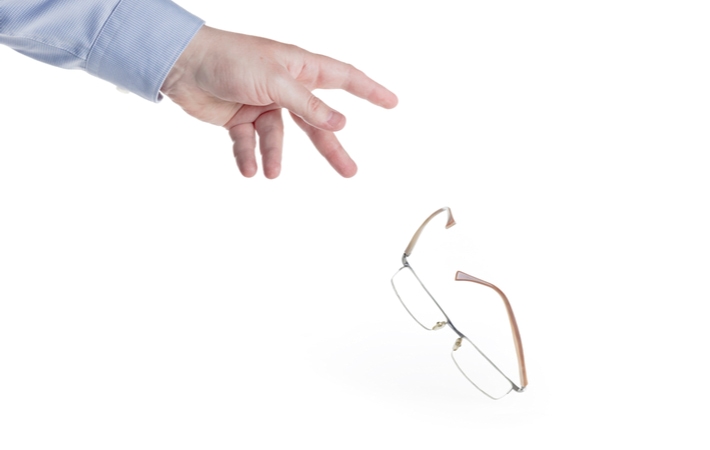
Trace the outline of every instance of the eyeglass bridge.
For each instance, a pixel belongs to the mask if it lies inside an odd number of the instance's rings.
[[[439,321],[430,329],[434,330],[438,330],[444,327],[449,323],[445,321]]]

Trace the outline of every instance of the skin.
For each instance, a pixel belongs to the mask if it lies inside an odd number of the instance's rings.
[[[310,91],[317,89],[341,89],[384,108],[394,108],[398,101],[394,94],[352,66],[328,57],[311,53],[295,46],[257,37],[228,32],[203,26],[180,57],[165,80],[161,91],[191,115],[203,121],[225,127],[233,142],[233,152],[240,171],[246,178],[257,174],[256,148],[257,134],[264,175],[268,178],[275,178],[280,174],[284,131],[281,109],[287,109],[295,122],[308,136],[316,148],[340,175],[351,178],[357,171],[357,167],[333,133],[345,127],[345,116],[327,105]]]

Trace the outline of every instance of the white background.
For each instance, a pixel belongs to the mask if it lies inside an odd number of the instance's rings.
[[[277,180],[243,179],[236,170],[227,131],[193,120],[167,99],[157,106],[80,72],[57,70],[0,47],[0,449],[452,448],[707,448],[709,255],[708,164],[710,105],[710,35],[705,2],[613,1],[579,2],[438,2],[431,4],[373,1],[226,2],[185,0],[178,2],[213,26],[280,40],[354,64],[400,96],[400,106],[387,112],[341,92],[321,92],[322,98],[349,117],[339,137],[361,167],[356,178],[340,179],[292,123],[287,124],[283,173]],[[493,282],[505,290],[515,309],[526,352],[530,385],[526,393],[491,402],[466,383],[448,357],[452,333],[425,333],[405,314],[388,285],[410,236],[425,217],[441,206],[451,206],[458,223],[446,236],[461,245],[448,247],[467,272]]]

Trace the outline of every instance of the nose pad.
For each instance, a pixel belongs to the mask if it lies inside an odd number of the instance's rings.
[[[441,322],[437,322],[432,328],[432,330],[438,330],[442,328],[447,325],[447,322],[445,321],[439,321]]]
[[[461,347],[462,343],[462,339],[460,336],[455,342],[453,347],[452,350],[452,351],[456,351],[457,350]]]

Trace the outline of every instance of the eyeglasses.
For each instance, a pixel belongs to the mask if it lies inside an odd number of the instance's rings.
[[[408,260],[424,228],[434,217],[443,212],[447,212],[446,230],[456,224],[448,207],[444,207],[431,214],[416,231],[402,257],[402,267],[392,276],[391,283],[398,298],[411,317],[423,328],[430,331],[438,330],[448,327],[457,335],[451,353],[452,358],[457,367],[467,380],[484,394],[493,399],[499,399],[512,391],[523,392],[528,383],[520,334],[510,303],[504,293],[494,285],[460,271],[455,274],[455,281],[468,281],[482,287],[481,294],[490,295],[499,307],[502,299],[511,329],[517,360],[520,382],[516,384],[470,339],[457,328],[443,309],[417,275]],[[485,301],[485,299],[472,299],[471,301]],[[485,316],[481,320],[486,321]]]

